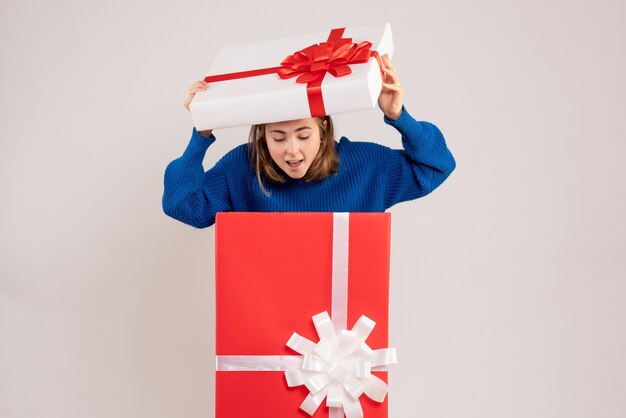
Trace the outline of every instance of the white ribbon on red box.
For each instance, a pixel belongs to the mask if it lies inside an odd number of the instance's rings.
[[[388,348],[373,350],[365,343],[376,323],[363,314],[351,330],[347,330],[348,286],[349,213],[334,213],[333,222],[332,320],[326,311],[312,317],[320,341],[315,343],[294,332],[287,345],[302,356],[216,356],[216,371],[284,371],[289,387],[305,385],[310,392],[299,407],[312,416],[325,398],[329,413],[329,418],[343,418],[344,412],[347,418],[363,418],[363,412],[359,399],[362,393],[377,402],[383,402],[387,393],[387,384],[381,379],[373,375],[370,371],[384,371],[388,365],[397,363],[396,348]]]

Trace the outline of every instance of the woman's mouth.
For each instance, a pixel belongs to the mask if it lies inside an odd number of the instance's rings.
[[[290,160],[286,161],[290,169],[295,170],[297,170],[303,161],[302,159],[300,160]]]

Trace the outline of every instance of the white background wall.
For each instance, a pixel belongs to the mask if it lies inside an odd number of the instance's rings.
[[[221,45],[387,21],[392,23],[396,47],[395,62],[406,90],[406,106],[415,117],[438,124],[459,164],[450,179],[431,196],[393,207],[391,310],[391,343],[400,349],[402,363],[391,374],[390,417],[545,418],[626,417],[626,222],[626,191],[623,167],[626,148],[626,4],[622,1],[474,1],[448,0],[405,2],[322,1],[314,3],[179,1],[168,5],[146,1],[2,1],[0,8],[0,418],[211,417],[213,405],[213,229],[196,230],[166,217],[161,210],[162,178],[165,165],[182,153],[191,132],[191,119],[182,106],[188,85],[202,77]],[[400,147],[399,134],[384,124],[379,109],[335,117],[339,135]],[[205,168],[246,138],[247,128],[216,130],[218,140],[206,155]]]

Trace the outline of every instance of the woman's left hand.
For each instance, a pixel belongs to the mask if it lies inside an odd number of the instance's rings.
[[[378,99],[378,105],[388,119],[394,120],[398,118],[402,111],[403,89],[401,85],[395,68],[391,62],[387,54],[382,56],[383,66],[383,70],[385,74],[385,79],[382,85],[382,89]]]

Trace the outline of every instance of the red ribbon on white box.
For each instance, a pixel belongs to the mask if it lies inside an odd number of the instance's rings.
[[[326,311],[312,317],[320,341],[315,343],[294,332],[286,345],[302,355],[254,356],[216,356],[216,371],[283,371],[289,387],[304,385],[311,391],[299,407],[310,415],[314,414],[324,400],[329,408],[329,418],[343,418],[344,414],[349,418],[363,418],[363,413],[359,398],[363,394],[378,402],[383,402],[387,393],[387,384],[370,371],[385,371],[388,365],[397,363],[396,348],[388,348],[373,350],[365,343],[376,323],[363,314],[351,330],[347,330],[348,292],[349,218],[349,213],[334,213],[333,218],[332,315],[332,320]]]
[[[368,41],[353,43],[351,38],[343,38],[345,28],[336,28],[331,30],[327,40],[321,43],[311,45],[288,56],[282,61],[280,66],[207,76],[203,80],[208,83],[252,77],[276,73],[282,79],[297,77],[296,83],[307,83],[307,95],[311,117],[322,117],[327,114],[325,109],[321,86],[327,72],[336,77],[346,76],[352,72],[350,65],[366,63],[373,57],[378,62],[383,82],[385,78],[382,59],[377,51],[371,50],[372,43]]]

